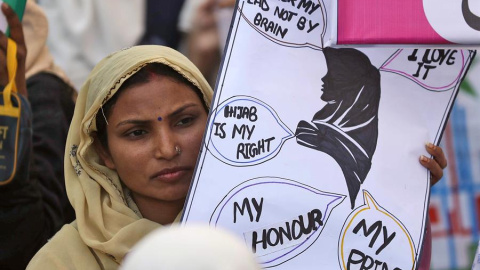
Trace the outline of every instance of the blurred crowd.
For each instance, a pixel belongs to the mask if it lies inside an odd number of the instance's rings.
[[[79,89],[89,73],[98,61],[112,52],[135,45],[144,44],[164,45],[175,49],[183,53],[198,67],[213,86],[218,68],[220,57],[224,47],[233,12],[234,0],[180,0],[176,1],[162,0],[138,0],[132,1],[122,0],[118,1],[108,0],[104,1],[86,0],[77,1],[71,0],[37,0],[51,23],[49,29],[48,46],[56,62],[66,73],[75,87]]]

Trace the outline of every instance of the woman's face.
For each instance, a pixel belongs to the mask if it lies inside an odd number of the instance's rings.
[[[333,85],[333,79],[331,73],[332,72],[327,72],[327,73],[323,78],[322,76],[322,81],[323,83],[321,91],[322,91],[321,99],[324,101],[328,102],[332,101],[332,98],[334,100],[332,96],[333,96],[335,89]]]
[[[189,86],[164,76],[156,76],[149,82],[132,86],[123,90],[112,109],[108,119],[107,131],[108,141],[108,150],[103,151],[102,158],[108,168],[116,170],[121,180],[132,192],[134,198],[150,199],[171,202],[185,199],[190,185],[201,143],[207,119],[207,114],[198,95]]]
[[[353,91],[358,91],[361,86],[362,78],[358,78],[354,79],[355,77],[347,75],[347,73],[343,70],[334,70],[328,70],[327,74],[322,78],[323,85],[322,86],[322,94],[320,98],[324,101],[328,103],[335,103],[339,102],[347,96],[352,94]]]

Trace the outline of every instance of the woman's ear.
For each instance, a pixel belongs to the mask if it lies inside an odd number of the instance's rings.
[[[110,169],[115,170],[116,168],[112,158],[110,154],[108,149],[105,147],[104,147],[97,136],[94,136],[94,140],[93,144],[97,153],[102,161],[103,161],[104,165]]]

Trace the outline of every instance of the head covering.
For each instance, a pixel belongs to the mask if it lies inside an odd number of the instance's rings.
[[[28,0],[26,5],[22,23],[27,49],[26,70],[26,77],[27,79],[40,72],[48,72],[56,75],[66,83],[73,87],[66,75],[59,67],[55,65],[54,61],[47,46],[48,28],[48,23],[47,18],[44,12],[34,0]]]
[[[371,168],[371,162],[377,145],[378,131],[378,115],[381,92],[380,73],[378,69],[372,65],[368,57],[361,51],[351,48],[332,48],[328,47],[323,50],[325,56],[328,72],[321,80],[324,82],[321,99],[328,102],[325,106],[315,114],[312,120],[314,126],[305,121],[300,121],[296,131],[297,142],[302,145],[326,153],[335,159],[341,168],[344,175],[348,190],[352,209],[354,209],[357,196]]]
[[[325,57],[328,70],[335,70],[335,76],[340,80],[344,80],[351,84],[354,82],[363,82],[367,76],[371,76],[368,74],[374,73],[374,74],[378,73],[378,69],[372,65],[369,58],[365,54],[358,50],[353,48],[335,48],[327,47],[323,49],[323,51]]]
[[[65,158],[65,171],[67,195],[76,212],[77,228],[81,238],[87,246],[111,256],[118,264],[134,244],[145,235],[161,225],[142,218],[135,204],[124,190],[116,172],[103,166],[93,144],[92,134],[96,129],[95,117],[97,113],[102,113],[100,109],[116,92],[125,81],[148,63],[162,63],[172,68],[187,79],[201,91],[206,106],[210,107],[213,91],[199,71],[188,59],[178,52],[166,47],[150,45],[132,47],[112,54],[100,61],[90,74],[80,91],[77,101],[73,118],[67,138]]]
[[[240,239],[226,231],[216,228],[211,228],[206,225],[188,225],[184,227],[174,227],[158,229],[147,236],[139,242],[127,256],[124,263],[120,269],[124,270],[145,269],[149,269],[168,270],[172,269],[179,270],[261,270],[253,254]]]

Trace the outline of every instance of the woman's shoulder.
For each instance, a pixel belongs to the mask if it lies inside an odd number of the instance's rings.
[[[62,229],[39,250],[30,262],[26,269],[92,269],[99,268],[97,260],[88,246],[84,243],[75,227],[75,223],[63,225]]]

